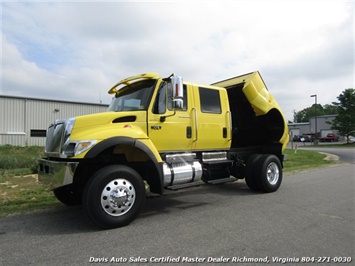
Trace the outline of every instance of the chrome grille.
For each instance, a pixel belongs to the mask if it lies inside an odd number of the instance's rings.
[[[46,148],[45,150],[46,154],[51,155],[55,155],[59,156],[63,142],[63,137],[65,129],[65,125],[64,121],[60,121],[49,127],[47,131],[46,144]]]

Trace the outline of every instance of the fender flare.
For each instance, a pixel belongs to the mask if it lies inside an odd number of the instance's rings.
[[[91,149],[89,150],[85,156],[86,159],[92,159],[94,158],[102,152],[107,149],[114,146],[122,144],[130,145],[141,150],[146,153],[153,163],[159,176],[161,192],[162,194],[163,188],[164,177],[162,167],[162,163],[158,161],[156,157],[152,151],[148,146],[141,142],[136,139],[129,137],[113,137],[104,140],[100,142]]]

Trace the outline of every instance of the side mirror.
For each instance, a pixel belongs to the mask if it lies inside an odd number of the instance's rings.
[[[183,94],[183,81],[182,77],[178,76],[175,76],[174,73],[171,77],[171,81],[173,89],[173,102],[174,108],[182,108],[183,106],[183,99],[184,95]]]
[[[171,80],[173,88],[173,97],[176,98],[183,98],[183,81],[182,77],[178,76],[176,76],[173,74],[171,78]]]

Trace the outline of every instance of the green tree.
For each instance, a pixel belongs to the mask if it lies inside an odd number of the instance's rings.
[[[352,88],[348,88],[343,91],[337,98],[339,102],[333,102],[337,109],[338,114],[336,118],[332,122],[332,128],[338,131],[340,135],[346,136],[349,142],[349,136],[355,135],[355,90]]]
[[[294,111],[294,122],[296,123],[309,122],[310,118],[312,117],[326,115],[335,115],[338,113],[338,109],[336,105],[332,104],[326,104],[322,106],[321,104],[316,104],[318,105],[313,104],[312,106],[304,109],[298,112]]]
[[[324,111],[324,115],[333,115],[338,114],[337,106],[333,104],[325,104],[323,107]]]
[[[295,113],[294,116],[295,123],[309,122],[310,117],[313,117],[317,115],[317,116],[324,115],[324,109],[322,105],[318,104],[317,105],[313,104],[312,106],[304,109],[300,111]]]

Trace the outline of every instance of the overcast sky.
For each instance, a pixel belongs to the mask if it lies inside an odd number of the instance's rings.
[[[207,84],[253,71],[259,70],[270,91],[279,103],[287,119],[292,120],[294,111],[299,111],[314,104],[314,99],[309,95],[318,94],[318,104],[331,104],[341,92],[354,86],[353,68],[354,2],[349,0],[319,1],[314,0],[302,1],[250,1],[158,1],[141,1],[137,2],[119,1],[98,2],[92,1],[6,1],[1,3],[2,66],[0,94],[6,95],[96,103],[109,103],[111,97],[106,93],[112,85],[126,77],[146,72],[159,72],[161,76],[167,76],[174,72],[188,81]]]

